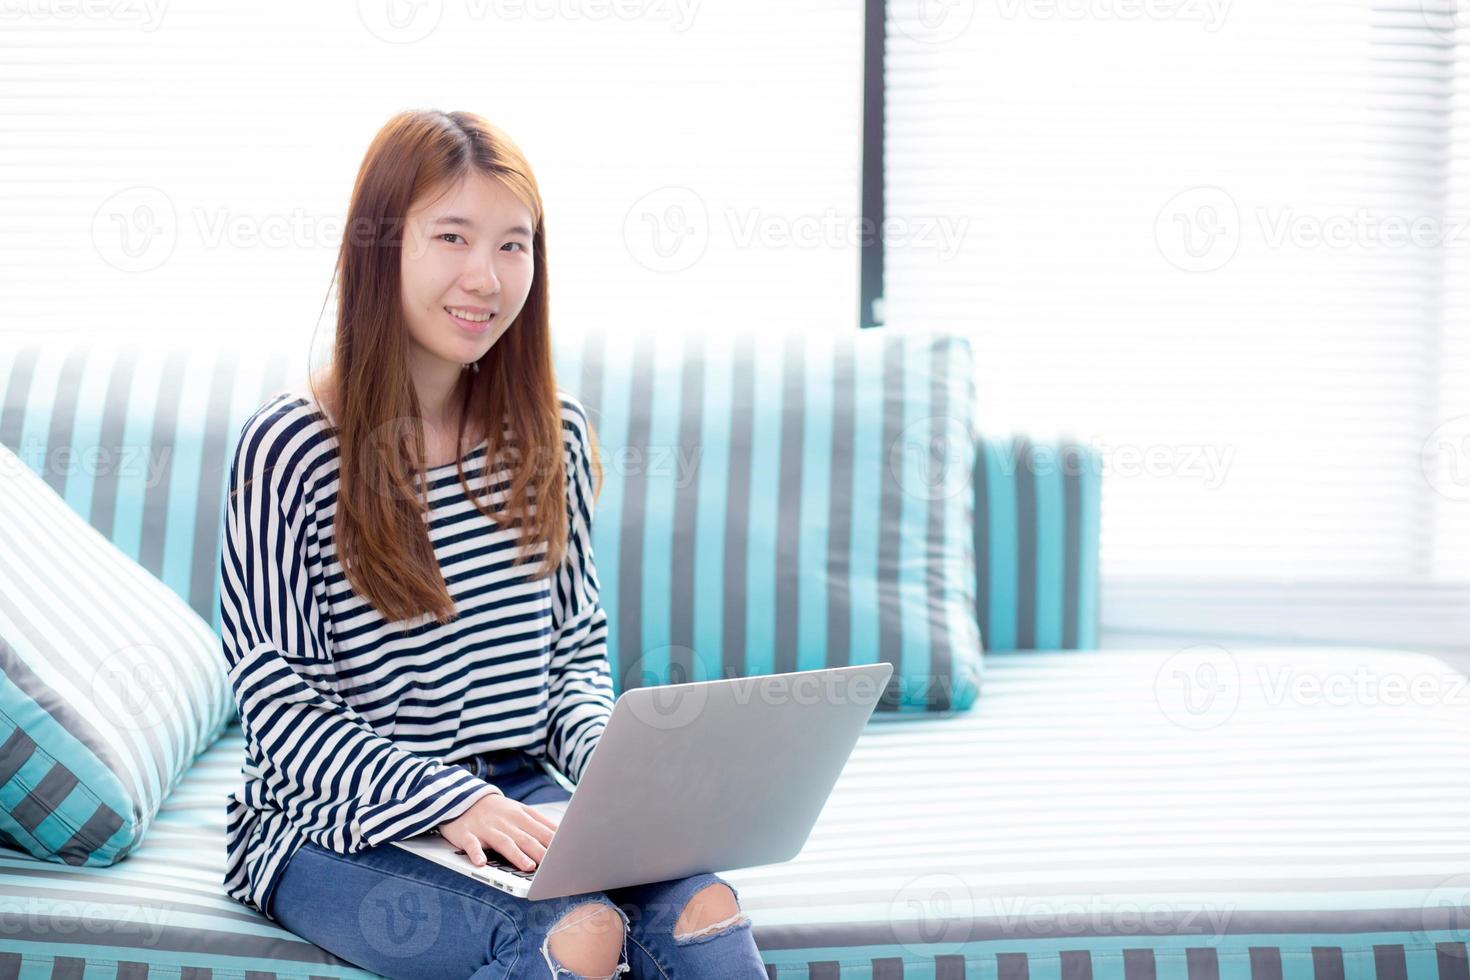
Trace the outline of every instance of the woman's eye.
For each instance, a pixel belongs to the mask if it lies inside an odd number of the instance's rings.
[[[506,243],[506,245],[513,245],[522,251],[525,251],[525,247],[522,243],[516,242],[512,242],[510,243]]]
[[[439,238],[443,239],[451,237],[458,238],[462,237],[455,233],[444,233],[438,236]]]

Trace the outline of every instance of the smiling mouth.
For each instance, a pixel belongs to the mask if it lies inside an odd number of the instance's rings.
[[[443,308],[452,315],[458,318],[473,322],[487,322],[497,314],[497,311],[492,311],[477,312],[467,308],[447,307]]]
[[[487,330],[498,314],[494,313],[480,314],[472,314],[467,311],[454,312],[454,308],[444,307],[445,311],[458,326],[470,332],[479,333]]]

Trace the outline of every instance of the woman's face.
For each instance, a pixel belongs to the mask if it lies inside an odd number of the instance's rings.
[[[518,315],[529,292],[534,274],[531,212],[498,180],[472,172],[446,191],[414,204],[406,218],[401,270],[403,308],[411,340],[427,354],[452,363],[455,370],[487,353]],[[475,322],[489,315],[488,322]]]

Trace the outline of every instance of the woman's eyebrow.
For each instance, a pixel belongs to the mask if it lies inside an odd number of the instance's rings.
[[[433,223],[436,227],[442,225],[464,227],[473,230],[477,227],[473,221],[465,217],[454,215],[448,215],[437,218]],[[530,229],[523,225],[517,224],[506,229],[506,233],[530,236],[532,233]]]

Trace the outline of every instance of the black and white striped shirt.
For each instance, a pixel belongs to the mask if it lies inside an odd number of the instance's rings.
[[[338,442],[319,406],[301,393],[278,393],[253,413],[243,426],[230,471],[221,568],[222,647],[247,742],[242,783],[227,797],[227,893],[263,913],[287,860],[305,840],[345,854],[426,832],[499,790],[455,762],[492,750],[516,748],[550,763],[576,783],[605,726],[615,701],[606,650],[607,630],[590,543],[593,501],[586,411],[572,395],[560,393],[570,523],[567,556],[553,577],[534,579],[545,545],[512,568],[521,527],[497,528],[463,492],[453,463],[427,470],[430,539],[460,618],[441,626],[428,615],[391,624],[351,588],[337,559],[333,535],[338,465]],[[469,485],[479,494],[486,485],[484,440],[463,459]],[[511,470],[501,464],[483,501],[493,511],[504,501]]]

